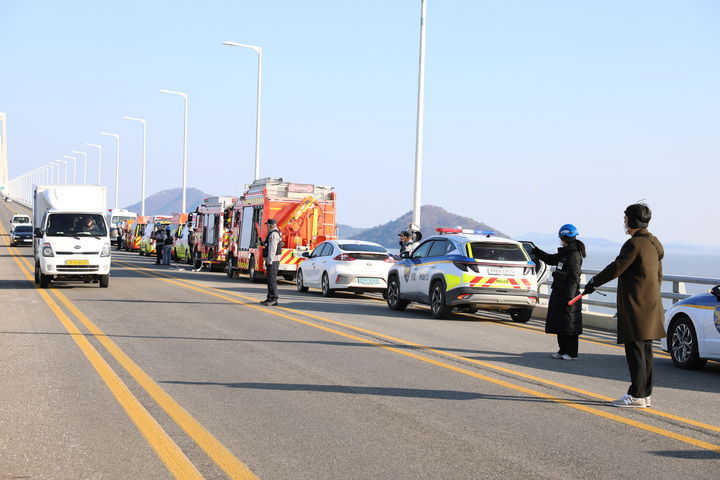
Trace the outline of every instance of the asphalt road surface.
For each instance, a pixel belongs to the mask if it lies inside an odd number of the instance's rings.
[[[579,361],[552,360],[556,337],[544,334],[542,321],[520,325],[499,314],[456,315],[448,320],[433,320],[427,309],[414,305],[404,312],[391,312],[379,297],[339,293],[326,300],[316,289],[302,295],[291,282],[280,285],[280,307],[262,307],[266,286],[216,272],[193,272],[187,265],[155,266],[150,258],[114,252],[110,288],[80,283],[53,283],[50,289],[39,290],[32,281],[33,260],[30,247],[9,248],[8,218],[22,207],[2,202],[0,216],[0,479],[143,479],[184,478],[339,479],[720,479],[720,363],[710,362],[701,372],[675,369],[667,355],[657,350],[653,409],[618,409],[606,404],[626,392],[629,381],[624,355],[609,332],[587,331],[581,338]]]

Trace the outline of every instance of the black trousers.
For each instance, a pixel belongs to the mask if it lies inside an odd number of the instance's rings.
[[[277,278],[279,266],[280,261],[276,261],[266,266],[267,270],[267,285],[268,293],[267,300],[278,300],[278,293]]]
[[[626,358],[629,368],[631,380],[631,384],[627,393],[632,396],[638,398],[644,398],[651,395],[653,383],[653,361],[652,340],[629,342],[624,345],[625,349]]]
[[[578,351],[579,335],[562,335],[558,334],[557,338],[559,349],[559,354],[566,354],[572,357],[578,357]]]
[[[156,244],[156,264],[158,264],[162,263],[162,254],[163,246],[162,244],[158,244],[157,246]]]

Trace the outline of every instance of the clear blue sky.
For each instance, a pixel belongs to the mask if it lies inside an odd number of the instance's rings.
[[[97,135],[102,130],[121,134],[121,206],[140,200],[141,133],[139,124],[120,119],[124,114],[148,119],[148,194],[181,185],[182,99],[157,92],[162,88],[189,93],[189,185],[213,194],[240,194],[253,177],[256,59],[253,51],[220,45],[225,39],[264,47],[261,175],[337,187],[339,222],[365,228],[391,220],[412,209],[420,0],[122,1],[0,1],[0,110],[8,113],[10,178],[78,149],[90,152],[89,177],[96,177],[96,153],[85,142],[104,144],[103,181],[114,199],[114,140]],[[510,234],[554,231],[565,222],[575,223],[584,235],[622,240],[622,211],[627,204],[645,198],[655,212],[651,228],[663,240],[720,245],[717,205],[720,143],[720,2],[712,0],[662,1],[550,1],[428,0],[425,149],[423,201],[487,223]]]

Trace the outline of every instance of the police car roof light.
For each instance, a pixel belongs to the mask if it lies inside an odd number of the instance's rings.
[[[442,234],[455,233],[475,234],[482,235],[493,235],[497,232],[493,231],[475,230],[471,229],[455,228],[437,228],[436,231]]]

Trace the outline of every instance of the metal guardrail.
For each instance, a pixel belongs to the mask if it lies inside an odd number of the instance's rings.
[[[720,285],[720,278],[714,278],[685,276],[667,275],[663,275],[663,284],[672,284],[672,291],[661,291],[661,298],[670,300],[675,303],[691,296],[687,291],[686,284],[707,285],[713,286]],[[583,311],[589,311],[588,306],[592,305],[605,308],[617,309],[616,301],[599,300],[588,298],[583,298]],[[550,274],[544,283],[539,288],[541,303],[546,304],[549,297],[550,289],[552,282],[552,277]],[[584,286],[589,276],[593,276],[601,272],[599,270],[583,269],[580,280],[581,286]],[[617,287],[607,286],[602,286],[596,291],[615,294],[617,291]]]

